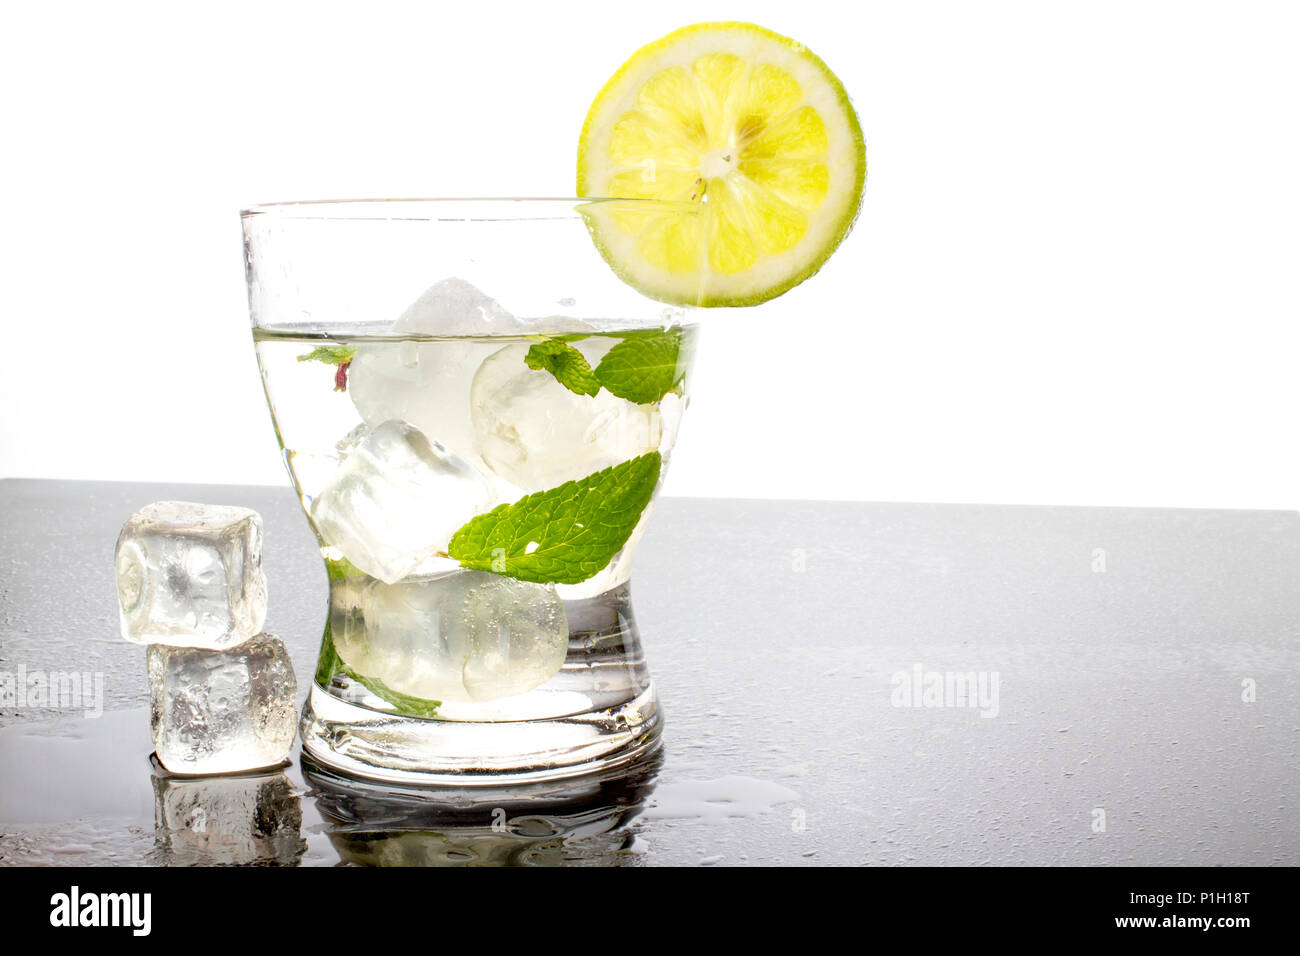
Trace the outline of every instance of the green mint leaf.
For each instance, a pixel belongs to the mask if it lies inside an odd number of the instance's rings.
[[[348,558],[344,557],[336,560],[327,558],[324,559],[329,580],[340,580],[356,576],[365,576],[363,572],[350,562]]]
[[[327,618],[316,670],[314,677],[315,682],[323,687],[328,687],[334,675],[345,667],[334,647],[331,623]]]
[[[297,357],[297,362],[316,361],[337,366],[334,390],[338,392],[346,391],[348,370],[357,350],[353,346],[333,345],[317,347],[309,353]]]
[[[338,345],[318,346],[309,353],[297,357],[297,362],[314,361],[335,365],[340,365],[350,362],[355,356],[356,350],[355,346]]]
[[[441,705],[440,701],[423,699],[400,693],[389,688],[382,681],[359,674],[343,662],[334,647],[331,624],[327,620],[314,681],[324,687],[328,687],[336,674],[341,674],[357,682],[403,714],[425,718],[435,718]]]
[[[654,492],[663,461],[656,451],[529,496],[472,519],[452,536],[447,553],[467,568],[497,573],[536,583],[580,583],[600,571],[626,543]]]
[[[679,386],[684,378],[686,366],[683,356],[681,328],[629,335],[608,351],[597,366],[594,373],[596,380],[612,394],[637,404],[655,403]]]
[[[530,369],[548,371],[563,385],[574,393],[593,397],[598,393],[600,386],[584,356],[573,346],[557,339],[547,339],[531,345],[524,360]]]
[[[359,674],[344,665],[343,672],[361,684],[368,690],[392,706],[400,713],[411,716],[427,718],[435,717],[441,705],[441,701],[418,698],[395,691],[385,685],[382,681]]]

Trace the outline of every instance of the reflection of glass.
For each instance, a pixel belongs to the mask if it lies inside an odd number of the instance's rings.
[[[687,380],[696,334],[684,310],[647,299],[613,274],[591,237],[589,217],[643,215],[661,204],[642,201],[512,200],[287,203],[248,210],[243,217],[254,340],[273,420],[291,477],[317,537],[330,578],[331,612],[301,729],[305,749],[324,764],[352,774],[418,784],[556,779],[619,765],[654,750],[660,734],[659,710],[627,599],[631,564],[687,405]]]
[[[399,866],[477,866],[636,865],[639,855],[632,851],[633,836],[628,827],[652,791],[660,762],[656,754],[614,772],[547,784],[474,788],[404,788],[341,777],[304,754],[301,766],[333,845],[343,861],[358,865]]]
[[[296,865],[308,846],[301,836],[301,802],[286,775],[280,771],[206,777],[181,777],[168,774],[154,759],[155,843],[151,863],[170,866]]]

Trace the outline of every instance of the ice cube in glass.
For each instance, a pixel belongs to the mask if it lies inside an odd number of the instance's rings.
[[[410,574],[420,563],[445,547],[451,535],[473,516],[489,509],[493,492],[483,477],[461,458],[408,423],[394,420],[379,425],[354,447],[312,505],[312,516],[325,543],[338,549],[357,569],[390,584]]]

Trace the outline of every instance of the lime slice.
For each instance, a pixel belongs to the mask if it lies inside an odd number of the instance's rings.
[[[842,85],[820,60],[799,43],[752,24],[729,22],[687,26],[641,49],[609,80],[590,108],[579,142],[577,187],[580,196],[663,201],[667,203],[593,203],[585,207],[599,251],[624,281],[662,301],[705,306],[751,306],[781,294],[816,272],[849,232],[860,207],[866,171],[865,151],[859,122]]]

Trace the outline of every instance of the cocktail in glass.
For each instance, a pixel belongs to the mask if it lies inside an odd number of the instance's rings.
[[[243,213],[247,275],[255,345],[275,429],[295,489],[317,538],[330,582],[330,604],[317,668],[300,728],[304,747],[320,764],[345,773],[393,781],[473,784],[546,780],[613,768],[655,751],[662,721],[629,601],[631,567],[688,402],[688,376],[696,335],[687,309],[646,298],[619,279],[592,238],[602,217],[638,216],[664,205],[651,200],[399,200],[275,204]]]

